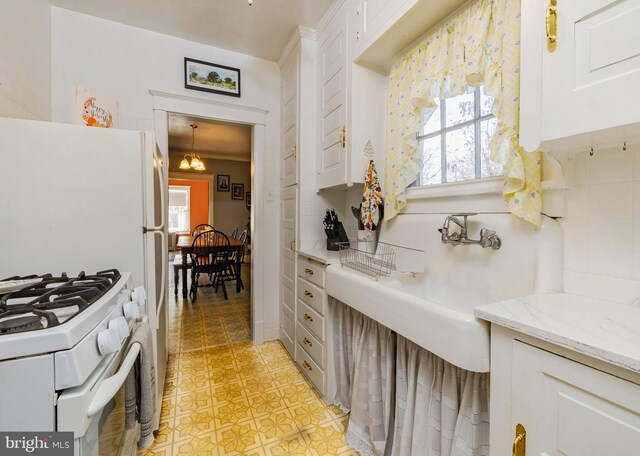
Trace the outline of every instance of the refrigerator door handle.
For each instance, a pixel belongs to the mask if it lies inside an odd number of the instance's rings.
[[[157,226],[146,227],[142,230],[145,232],[152,231],[163,231],[165,226],[167,208],[165,206],[165,190],[166,192],[164,176],[163,165],[160,161],[157,166],[158,172],[153,174],[156,174],[159,180],[160,195],[161,213],[161,224]],[[155,156],[153,160],[155,162]]]
[[[160,319],[161,310],[165,300],[165,291],[167,276],[167,261],[168,263],[167,253],[168,247],[166,241],[166,236],[164,231],[153,231],[153,234],[159,234],[161,238],[162,250],[162,254],[161,258],[162,264],[161,273],[162,275],[160,292],[160,296],[157,303],[156,310],[156,327]],[[158,327],[154,328],[158,330]]]

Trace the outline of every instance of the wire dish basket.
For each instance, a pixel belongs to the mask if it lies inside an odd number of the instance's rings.
[[[376,278],[389,276],[393,272],[409,272],[414,274],[424,271],[424,251],[407,247],[381,242],[372,241],[358,241],[354,243],[357,247],[350,246],[349,243],[340,243],[339,248],[339,256],[341,265],[347,267]]]

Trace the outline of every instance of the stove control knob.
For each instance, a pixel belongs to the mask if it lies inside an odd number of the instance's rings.
[[[108,329],[113,329],[117,332],[120,341],[126,339],[129,335],[129,329],[127,321],[124,317],[118,317],[108,322]]]
[[[144,306],[146,303],[146,292],[144,286],[139,286],[134,289],[134,290],[131,295],[132,300],[137,302],[139,306]]]
[[[98,347],[99,352],[103,355],[106,355],[117,352],[119,350],[121,343],[117,330],[113,329],[106,329],[99,332],[97,337]]]
[[[130,320],[138,318],[140,315],[138,304],[136,301],[128,301],[130,302],[125,302],[123,305],[123,310],[124,316],[126,320]]]

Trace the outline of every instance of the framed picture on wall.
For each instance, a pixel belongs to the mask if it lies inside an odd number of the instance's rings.
[[[217,191],[222,192],[229,192],[230,190],[230,176],[228,175],[217,175]]]
[[[244,185],[242,184],[241,184],[236,183],[232,184],[232,199],[237,200],[243,200],[244,198]]]
[[[184,61],[185,81],[185,88],[195,90],[210,92],[229,96],[240,97],[240,71],[239,69],[217,64],[193,59],[185,57]]]
[[[247,209],[251,209],[251,192],[249,191],[247,191],[245,195],[246,201],[246,205]]]

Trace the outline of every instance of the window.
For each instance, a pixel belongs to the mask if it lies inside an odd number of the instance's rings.
[[[190,231],[190,187],[186,186],[169,186],[169,210],[168,212],[169,232],[186,232]]]
[[[497,120],[491,112],[493,97],[485,95],[481,86],[459,96],[447,99],[442,102],[436,99],[437,107],[422,130],[418,134],[419,147],[422,154],[422,169],[417,178],[416,185],[427,185],[490,177],[501,175],[503,169],[500,164],[490,161],[490,142],[496,127]]]

